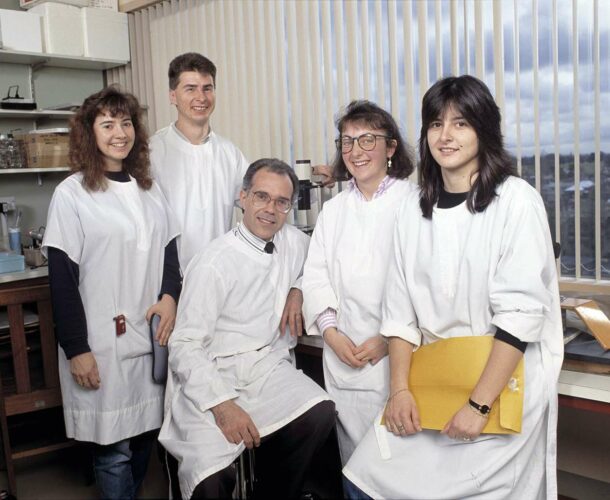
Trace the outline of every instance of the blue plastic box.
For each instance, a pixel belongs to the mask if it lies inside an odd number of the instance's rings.
[[[24,256],[12,253],[4,252],[0,252],[0,274],[5,273],[16,272],[25,270],[25,261]]]

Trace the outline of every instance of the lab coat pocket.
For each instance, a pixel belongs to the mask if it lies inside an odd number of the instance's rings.
[[[144,320],[133,323],[128,320],[125,334],[116,337],[116,350],[118,359],[122,360],[129,359],[151,354],[152,350],[152,343],[146,329],[148,326]]]
[[[516,460],[507,460],[502,456],[498,459],[503,462],[500,467],[499,463],[487,462],[479,462],[480,466],[478,469],[474,467],[470,474],[478,491],[484,494],[486,492],[492,492],[499,497],[504,497],[501,492],[505,491],[508,496],[514,486],[516,478]],[[488,448],[502,445],[492,445],[488,441],[504,441],[514,439],[514,436],[500,435],[480,435],[474,442],[465,444],[468,446],[485,446],[487,450]]]

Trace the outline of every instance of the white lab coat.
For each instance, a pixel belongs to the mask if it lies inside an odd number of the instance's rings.
[[[424,431],[414,436],[397,437],[378,426],[371,428],[344,469],[344,474],[361,489],[374,498],[429,499],[454,498],[523,499],[556,498],[556,453],[557,383],[563,356],[562,330],[555,262],[545,210],[539,194],[523,180],[511,176],[497,190],[498,195],[483,213],[471,214],[464,203],[450,209],[434,209],[432,221],[422,218],[417,195],[410,196],[401,208],[396,223],[394,243],[395,257],[389,267],[382,316],[382,333],[387,336],[398,336],[417,345],[451,337],[491,334],[497,326],[529,344],[525,353],[525,388],[522,433],[515,435],[482,435],[471,442],[455,441],[435,431]]]
[[[105,191],[87,192],[81,183],[82,175],[77,172],[58,185],[51,201],[43,244],[43,248],[53,247],[63,251],[79,266],[79,292],[83,303],[88,331],[88,343],[97,362],[101,383],[98,390],[86,389],[76,384],[70,372],[70,367],[63,350],[59,348],[59,369],[67,436],[82,441],[91,441],[102,445],[116,442],[160,427],[163,413],[163,386],[152,382],[152,347],[145,315],[148,308],[156,302],[161,286],[165,247],[177,234],[177,224],[159,187],[155,184],[147,191],[140,189],[133,177],[128,184],[107,179],[108,187]],[[121,314],[126,316],[126,334],[116,336],[114,318]]]
[[[289,349],[297,342],[288,334],[280,338],[279,325],[289,288],[297,285],[305,257],[309,238],[292,226],[286,224],[274,237],[276,251],[272,254],[261,253],[239,238],[233,230],[212,242],[204,251],[193,258],[187,270],[178,313],[178,320],[169,344],[171,376],[168,380],[165,417],[159,439],[169,452],[178,459],[180,487],[184,498],[190,498],[195,487],[207,477],[231,464],[244,448],[243,443],[233,444],[228,442],[217,425],[210,409],[222,402],[232,399],[251,416],[262,437],[281,428],[320,402],[330,398],[319,386],[292,365]]]
[[[330,307],[337,311],[338,330],[347,335],[356,346],[380,333],[381,305],[387,265],[392,253],[392,241],[394,222],[400,204],[410,192],[417,188],[407,180],[396,180],[383,195],[367,202],[353,190],[345,191],[326,202],[316,224],[304,269],[303,284],[305,326],[308,334],[320,335],[315,322],[319,314]],[[361,369],[352,368],[341,361],[331,348],[325,345],[323,354],[325,383],[326,389],[335,402],[338,413],[338,434],[342,460],[345,464],[386,401],[389,383],[389,365],[387,356],[374,366],[369,363]]]
[[[238,197],[243,178],[248,166],[246,159],[238,148],[226,139],[212,132],[203,144],[193,145],[180,136],[172,126],[168,126],[155,134],[150,140],[150,158],[153,175],[159,184],[178,220],[181,232],[178,242],[179,257],[181,268],[185,270],[191,258],[215,238],[220,236],[230,229],[235,201]]]

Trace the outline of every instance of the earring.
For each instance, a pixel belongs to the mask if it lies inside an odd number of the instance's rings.
[[[388,158],[387,163],[387,171],[389,172],[391,168],[392,164],[392,162],[391,158]]]

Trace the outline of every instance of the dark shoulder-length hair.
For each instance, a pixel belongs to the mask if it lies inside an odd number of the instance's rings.
[[[382,130],[390,138],[386,140],[388,146],[392,145],[392,141],[396,141],[396,148],[392,159],[392,166],[388,172],[389,176],[401,179],[406,178],[414,171],[413,153],[402,138],[399,128],[392,115],[374,103],[367,100],[353,100],[345,109],[343,113],[336,120],[336,125],[340,139],[346,124],[351,123],[361,123],[373,129]],[[351,177],[343,159],[341,149],[337,148],[333,163],[334,175],[338,179]]]
[[[120,91],[116,86],[108,86],[102,90],[87,97],[73,118],[71,124],[69,147],[69,161],[72,172],[83,172],[83,184],[88,191],[96,191],[105,190],[107,186],[104,157],[98,148],[93,126],[97,116],[104,113],[108,113],[113,117],[120,115],[129,116],[133,124],[135,135],[134,145],[128,155],[123,161],[123,170],[135,178],[139,187],[147,191],[152,185],[152,178],[150,173],[149,162],[148,136],[142,118],[142,113],[138,100],[132,94]]]
[[[419,142],[420,164],[420,207],[425,218],[432,218],[433,207],[437,203],[443,184],[440,165],[433,159],[427,139],[427,134],[430,124],[442,117],[447,109],[451,106],[467,121],[474,130],[478,139],[478,175],[471,188],[467,200],[467,207],[471,213],[484,211],[496,195],[496,189],[507,177],[518,175],[510,156],[504,148],[501,130],[501,118],[500,111],[486,85],[478,79],[469,75],[456,77],[447,77],[436,82],[424,95],[422,105],[422,124]]]

